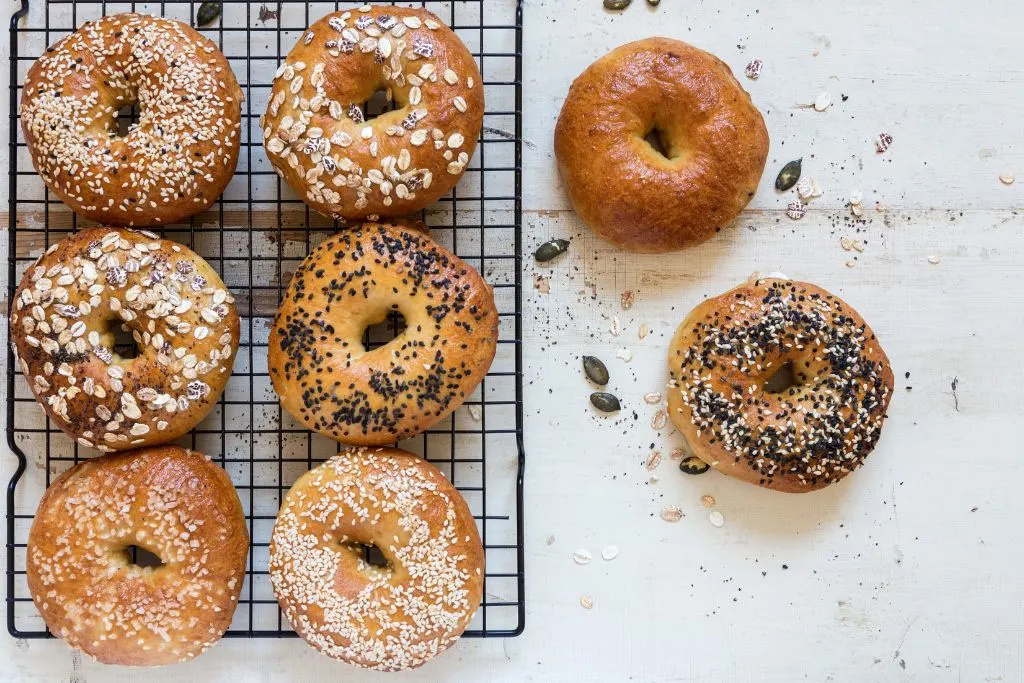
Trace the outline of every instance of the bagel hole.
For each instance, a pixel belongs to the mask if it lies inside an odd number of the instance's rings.
[[[130,564],[144,568],[159,568],[165,564],[158,555],[143,547],[135,545],[130,545],[124,548],[124,553],[126,554]]]
[[[370,350],[384,345],[400,335],[407,328],[406,320],[399,310],[391,310],[384,320],[366,327],[363,333],[363,344],[366,349]]]
[[[339,544],[345,548],[368,565],[376,569],[390,569],[391,564],[380,548],[373,544],[366,544],[350,539],[342,539]]]
[[[363,105],[364,117],[369,121],[396,108],[393,99],[388,97],[388,91],[384,89],[378,89],[373,94]]]
[[[129,134],[132,126],[138,123],[140,116],[140,110],[137,103],[131,103],[123,106],[117,113],[115,117],[115,125],[113,133],[115,137],[124,137]]]
[[[673,157],[671,150],[672,147],[668,140],[667,134],[662,130],[657,127],[653,127],[643,138],[658,154],[667,159],[672,159]]]
[[[792,362],[787,362],[772,374],[764,383],[764,390],[769,393],[781,394],[786,392],[792,388],[800,385],[800,382],[794,371],[794,367]]]
[[[114,319],[110,325],[110,330],[114,338],[113,347],[113,351],[120,359],[129,360],[136,358],[139,354],[139,349],[138,344],[134,338],[132,332],[127,325],[121,322],[120,319]]]

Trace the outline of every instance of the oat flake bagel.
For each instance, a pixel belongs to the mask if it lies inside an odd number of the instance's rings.
[[[789,492],[814,491],[836,482],[861,465],[877,443],[893,389],[893,376],[888,360],[874,334],[857,312],[837,297],[814,285],[782,279],[757,279],[701,303],[678,328],[669,349],[669,414],[695,455],[722,472],[768,488]],[[790,363],[794,384],[777,393],[766,389],[766,381]]]
[[[188,248],[148,233],[118,228],[96,228],[77,231],[49,248],[26,272],[15,295],[10,322],[11,343],[34,396],[59,427],[82,445],[104,451],[121,450],[171,441],[195,427],[216,403],[230,376],[239,337],[239,320],[233,298],[212,267]],[[115,327],[130,331],[136,345],[136,358],[122,358],[115,347]]]
[[[97,457],[78,464],[60,475],[44,493],[31,528],[27,548],[27,581],[33,600],[51,632],[103,663],[142,666],[165,665],[199,655],[220,638],[230,624],[244,578],[249,542],[243,511],[236,492],[225,472],[201,454],[172,445]],[[132,546],[144,548],[160,558],[160,567],[144,567],[133,564],[128,549]]]
[[[278,172],[307,204],[321,213],[342,220],[403,215],[418,211],[452,189],[471,160],[482,125],[484,90],[477,64],[458,36],[426,9],[367,5],[360,8],[331,13],[309,26],[278,71],[261,125],[268,156]],[[367,121],[361,105],[382,89],[396,108]]]
[[[300,477],[285,498],[274,527],[270,547],[270,576],[274,591],[289,622],[310,645],[325,654],[359,666],[391,671],[418,667],[453,644],[469,623],[482,598],[484,553],[473,516],[460,494],[431,463],[398,449],[357,449],[343,452]],[[371,565],[363,559],[363,547],[375,545],[386,561],[386,566]]]
[[[556,124],[555,149],[559,167],[571,203],[586,225],[616,246],[635,252],[665,252],[692,246],[704,241],[737,216],[756,191],[767,156],[769,139],[762,117],[725,63],[712,55],[680,41],[664,38],[650,38],[619,47],[592,64],[573,82]],[[658,137],[664,155],[645,140],[651,133]]]
[[[498,317],[490,287],[473,268],[420,232],[396,226],[368,223],[330,237],[314,249],[300,265],[289,284],[270,334],[268,367],[274,387],[288,412],[312,430],[334,440],[356,445],[385,445],[424,431],[460,406],[487,373],[496,351]],[[405,317],[406,329],[386,345],[367,351],[362,344],[364,329],[383,320],[395,309]]]
[[[226,59],[214,43],[180,21],[127,13],[91,21],[47,50],[27,73],[20,110],[26,142],[35,168],[50,189],[78,214],[103,224],[142,227],[174,223],[208,208],[220,196],[234,172],[238,155],[242,93]],[[141,117],[124,138],[117,135],[118,110],[137,102]]]

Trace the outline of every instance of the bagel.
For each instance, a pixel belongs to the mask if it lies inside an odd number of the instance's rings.
[[[272,383],[285,409],[306,427],[329,438],[354,445],[386,445],[424,431],[459,407],[486,375],[497,349],[498,317],[490,287],[473,268],[419,231],[388,225],[369,223],[334,235],[312,250],[296,271],[284,295],[269,336],[268,367]],[[403,314],[406,329],[387,344],[369,351],[363,347],[363,335],[366,327],[383,321],[392,310]]]
[[[420,210],[453,188],[472,159],[483,122],[484,90],[476,61],[457,36],[427,9],[365,5],[361,8],[334,12],[312,23],[281,65],[274,80],[266,113],[260,123],[268,156],[276,171],[311,208],[338,221],[404,215]],[[361,105],[382,89],[395,108],[368,121]]]
[[[710,238],[738,215],[755,193],[767,158],[769,139],[763,119],[726,64],[714,56],[685,43],[667,38],[650,38],[619,47],[590,65],[573,83],[559,115],[555,131],[555,153],[570,202],[586,226],[619,248],[637,252],[666,252],[693,246]],[[646,139],[654,134],[663,150],[656,149]]]
[[[398,449],[358,449],[343,452],[301,476],[284,498],[271,538],[269,568],[273,590],[290,625],[314,648],[327,655],[363,667],[389,671],[418,667],[452,645],[470,622],[482,599],[484,553],[473,516],[460,494],[431,463]],[[387,563],[379,567],[364,560],[364,548],[375,546]]]
[[[877,338],[858,313],[839,298],[814,285],[783,279],[756,279],[698,305],[677,329],[669,348],[670,389],[668,395],[669,415],[695,455],[723,473],[764,487],[787,492],[813,491],[838,481],[861,465],[878,441],[893,389],[893,372]],[[792,385],[771,390],[765,384],[784,367],[792,372]]]
[[[221,194],[235,171],[240,141],[242,93],[228,63],[216,44],[185,24],[171,19],[127,13],[92,20],[48,49],[28,70],[19,111],[26,142],[34,167],[51,191],[80,216],[108,225],[147,227],[174,223],[209,208]],[[123,138],[117,135],[118,110],[137,102],[140,117]]]
[[[26,574],[31,595],[50,632],[103,663],[140,666],[162,665],[190,659],[206,650],[223,635],[231,621],[244,579],[249,543],[242,506],[226,473],[203,455],[171,445],[97,457],[78,464],[61,474],[44,493],[28,536]],[[132,546],[142,547],[161,559],[160,566],[145,567],[134,564],[128,550]]]
[[[211,266],[186,247],[148,233],[119,228],[93,228],[75,232],[49,248],[25,273],[14,297],[10,322],[11,343],[32,393],[58,427],[82,445],[103,451],[122,450],[171,441],[193,429],[215,405],[230,376],[239,340],[239,319],[232,296]],[[131,332],[138,356],[123,358],[115,346],[115,326]]]

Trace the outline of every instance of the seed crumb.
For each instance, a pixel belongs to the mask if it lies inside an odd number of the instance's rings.
[[[667,522],[677,522],[683,518],[684,514],[678,506],[672,505],[664,507],[661,511],[660,515],[663,520]]]
[[[583,608],[589,610],[593,608],[594,602],[592,598],[588,596],[582,596],[580,599],[580,604]]]
[[[706,508],[711,508],[715,506],[716,501],[714,497],[708,494],[706,494],[701,497],[701,504]]]

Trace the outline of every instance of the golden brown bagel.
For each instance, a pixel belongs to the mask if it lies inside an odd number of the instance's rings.
[[[490,287],[473,268],[417,230],[369,223],[332,236],[315,248],[300,265],[289,284],[270,334],[268,365],[271,379],[285,409],[309,429],[341,442],[358,445],[384,445],[420,433],[458,408],[486,375],[496,351],[498,317]],[[403,314],[407,328],[387,344],[367,352],[362,343],[365,328],[383,321],[394,309]]]
[[[484,90],[477,64],[457,35],[426,9],[369,5],[330,13],[309,26],[278,71],[261,125],[268,156],[278,172],[305,202],[319,212],[339,220],[402,215],[422,209],[455,186],[472,157],[483,121]],[[379,90],[384,90],[396,108],[367,122],[361,106]]]
[[[343,452],[301,476],[285,497],[273,531],[270,547],[270,575],[275,594],[292,627],[313,647],[327,655],[364,667],[392,671],[417,667],[451,646],[470,622],[482,599],[484,553],[473,516],[461,495],[432,464],[402,450],[358,448]],[[376,546],[388,564],[384,567],[373,566],[362,559],[364,546]]]
[[[231,374],[239,338],[239,320],[232,296],[211,266],[185,246],[146,233],[120,228],[93,228],[75,232],[49,248],[25,274],[14,297],[10,323],[11,342],[32,393],[58,427],[82,445],[106,451],[127,449],[171,441],[194,428],[217,402]],[[136,344],[136,358],[122,358],[114,347],[116,326],[131,332]]]
[[[170,664],[197,656],[218,640],[229,626],[243,582],[249,543],[244,516],[236,491],[225,472],[200,453],[171,445],[92,458],[61,474],[44,493],[30,531],[27,552],[27,580],[34,602],[51,632],[103,663],[142,666]],[[131,546],[143,547],[161,559],[160,567],[143,567],[133,564],[127,549]]]
[[[555,130],[555,152],[570,201],[585,224],[614,245],[635,252],[666,252],[700,244],[737,216],[754,195],[767,157],[769,139],[762,117],[725,63],[712,55],[680,41],[664,38],[652,38],[623,45],[593,63],[574,81],[564,103]],[[654,132],[667,154],[663,155],[644,139]]]
[[[20,109],[24,134],[35,168],[51,190],[78,214],[103,224],[144,227],[178,222],[211,206],[223,191],[234,172],[238,156],[242,93],[227,61],[214,42],[177,20],[127,13],[92,20],[48,49],[33,65],[27,75]],[[118,110],[137,101],[141,117],[124,138],[117,135]]]
[[[837,297],[814,285],[782,279],[754,279],[697,306],[678,328],[669,348],[670,385],[668,403],[670,416],[694,454],[723,473],[778,491],[803,492],[820,489],[841,479],[861,465],[877,443],[893,389],[893,375],[888,360],[874,334],[856,311]],[[795,384],[777,394],[766,389],[766,381],[790,363]]]

